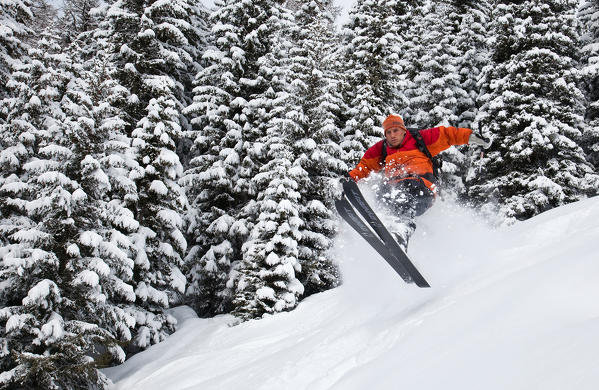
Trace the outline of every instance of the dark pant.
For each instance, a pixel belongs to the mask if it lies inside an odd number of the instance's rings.
[[[391,232],[403,250],[407,252],[407,248],[409,240],[416,228],[415,217],[422,215],[427,210],[431,207],[434,201],[434,194],[424,183],[421,179],[415,178],[413,179],[406,179],[396,182],[392,182],[384,184],[378,194],[380,201],[394,214],[395,220],[393,226],[390,226]]]
[[[434,199],[434,194],[424,183],[421,179],[417,178],[411,179],[412,178],[394,182],[388,183],[382,186],[379,196],[383,204],[395,212],[397,216],[405,218],[409,220],[421,215],[433,205]]]

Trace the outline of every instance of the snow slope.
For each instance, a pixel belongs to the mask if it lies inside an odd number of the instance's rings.
[[[294,311],[230,327],[231,317],[223,316],[212,319],[198,319],[189,308],[176,308],[175,313],[180,322],[178,330],[164,342],[133,357],[122,365],[103,371],[114,381],[116,389],[311,389],[511,389],[562,389],[595,390],[599,388],[599,256],[596,249],[599,232],[599,197],[547,212],[530,220],[507,228],[491,229],[467,211],[440,201],[418,221],[418,228],[410,244],[410,255],[433,288],[421,289],[404,283],[346,224],[338,242],[339,259],[345,279],[342,287],[307,298]]]

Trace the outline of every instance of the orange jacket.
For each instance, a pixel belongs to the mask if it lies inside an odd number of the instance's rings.
[[[428,157],[418,149],[416,141],[408,130],[400,146],[396,148],[387,147],[387,154],[385,166],[385,175],[390,178],[395,177],[399,179],[419,177],[428,173],[432,174],[433,170],[432,163]],[[472,129],[440,126],[435,128],[420,130],[423,138],[432,156],[436,155],[453,145],[467,144],[472,131]],[[379,172],[382,168],[380,162],[383,144],[383,139],[367,150],[356,167],[348,173],[357,181],[366,177],[372,172]],[[435,185],[430,181],[423,178],[424,183],[435,193]]]

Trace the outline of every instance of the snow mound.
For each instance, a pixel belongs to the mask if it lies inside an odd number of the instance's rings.
[[[307,298],[293,311],[231,327],[232,317],[223,316],[212,319],[198,319],[188,307],[176,308],[173,313],[179,318],[179,330],[165,341],[133,357],[121,365],[104,371],[115,383],[116,389],[341,389],[396,389],[400,388],[435,389],[562,389],[593,390],[599,388],[599,338],[599,263],[595,249],[599,231],[599,197],[549,211],[537,217],[510,227],[495,229],[476,219],[474,214],[449,203],[439,202],[418,221],[418,228],[410,243],[409,254],[432,287],[424,290],[406,283],[345,224],[338,240],[337,251],[345,282],[339,288]]]

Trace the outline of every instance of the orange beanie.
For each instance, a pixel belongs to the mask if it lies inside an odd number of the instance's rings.
[[[398,115],[390,115],[383,121],[382,126],[385,132],[388,128],[399,127],[407,131],[402,118]]]

